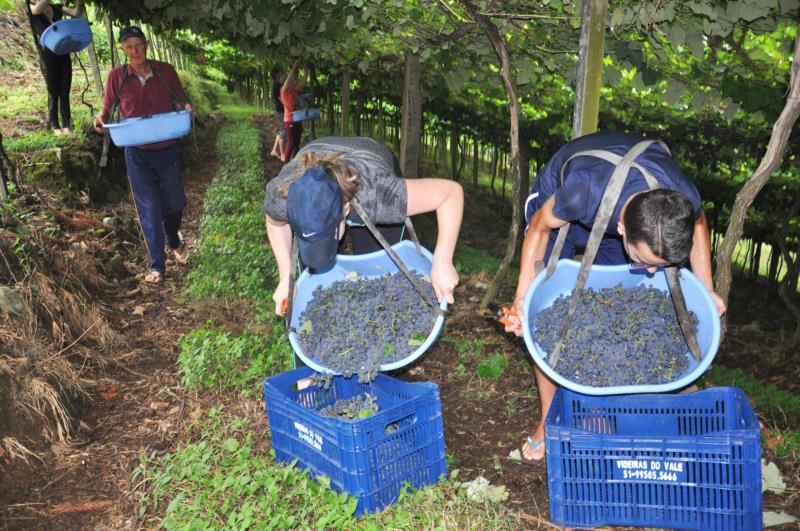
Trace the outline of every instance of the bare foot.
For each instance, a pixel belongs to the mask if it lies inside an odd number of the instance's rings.
[[[53,134],[56,136],[61,136],[63,133],[61,129],[53,129]]]
[[[180,264],[185,264],[187,263],[190,252],[187,244],[181,233],[179,231],[179,238],[181,243],[177,249],[173,249],[173,255],[175,260]]]
[[[71,135],[72,133],[71,129],[67,127],[61,129],[61,133],[64,135]]]

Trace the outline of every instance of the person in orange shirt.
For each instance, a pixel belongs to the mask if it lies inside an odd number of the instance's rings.
[[[303,131],[302,122],[294,122],[292,113],[298,109],[300,100],[300,91],[304,84],[304,79],[297,79],[297,73],[299,61],[296,61],[292,67],[280,91],[280,99],[284,107],[284,125],[287,137],[283,155],[283,162],[288,163],[298,152]]]

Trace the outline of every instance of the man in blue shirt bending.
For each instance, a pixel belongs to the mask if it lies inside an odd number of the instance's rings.
[[[725,304],[713,290],[709,234],[698,191],[683,173],[663,145],[654,142],[634,160],[612,213],[595,260],[596,264],[622,264],[630,262],[634,267],[646,268],[652,274],[658,267],[689,263],[693,272],[709,291],[721,316],[726,312]],[[571,223],[560,258],[573,258],[577,250],[585,248],[605,191],[616,165],[608,160],[624,156],[631,148],[645,139],[635,135],[613,132],[599,132],[574,139],[561,148],[537,175],[526,203],[527,228],[521,253],[520,273],[513,307],[517,315],[505,330],[522,335],[522,302],[535,276],[535,262],[549,259],[559,227]],[[524,457],[530,461],[544,458],[544,420],[557,386],[536,366],[535,375],[540,397],[541,418],[532,435],[523,446]],[[652,190],[645,177],[645,172],[653,177],[660,187]]]

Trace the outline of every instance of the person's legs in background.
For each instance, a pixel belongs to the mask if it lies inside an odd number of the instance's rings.
[[[72,65],[70,55],[61,56],[58,89],[58,95],[61,119],[62,133],[67,134],[71,134],[71,119],[70,96],[72,77]]]
[[[41,54],[48,97],[48,120],[51,128],[56,135],[61,135],[61,128],[58,111],[59,103],[59,97],[62,66],[61,57],[44,48]]]
[[[302,122],[284,122],[287,138],[284,154],[283,162],[288,164],[297,153],[299,151],[303,128]]]
[[[271,155],[276,158],[283,160],[283,155],[285,150],[286,138],[287,137],[285,125],[283,121],[283,113],[275,111],[275,116],[276,120],[278,123],[278,129],[273,146],[271,151]]]

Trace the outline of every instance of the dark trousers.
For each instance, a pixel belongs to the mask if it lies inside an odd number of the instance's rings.
[[[351,237],[353,255],[365,254],[379,250],[383,248],[376,238],[372,234],[367,227],[348,227]],[[385,240],[391,245],[399,242],[402,238],[404,228],[404,224],[398,224],[396,225],[377,225],[376,227]]]
[[[303,129],[302,122],[284,122],[284,126],[286,131],[286,140],[284,152],[284,162],[287,163],[292,160],[299,150]]]
[[[134,147],[125,148],[125,160],[133,197],[151,261],[150,269],[164,274],[166,268],[166,260],[164,250],[165,240],[170,248],[175,249],[180,246],[179,232],[183,209],[187,206],[179,150],[177,143],[165,148],[156,150],[147,150]]]
[[[42,56],[45,73],[45,78],[48,94],[48,116],[52,129],[58,129],[71,127],[71,116],[69,96],[71,88],[72,74],[72,67],[70,55],[56,55],[43,47]],[[59,109],[61,119],[59,123]]]

